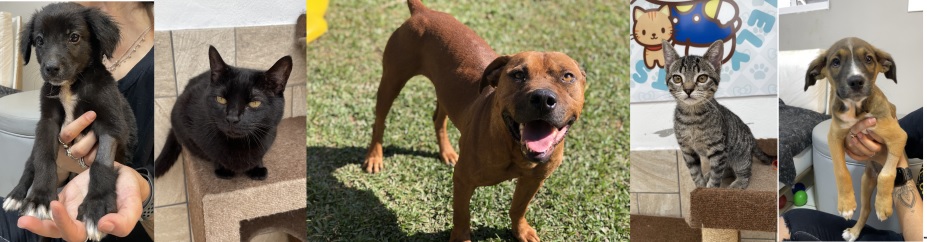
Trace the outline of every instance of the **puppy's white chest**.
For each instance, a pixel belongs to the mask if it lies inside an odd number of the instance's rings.
[[[64,121],[62,124],[62,128],[69,124],[73,121],[75,116],[74,111],[75,107],[79,100],[78,95],[72,92],[69,85],[65,85],[61,87],[58,98],[64,110],[65,116]]]

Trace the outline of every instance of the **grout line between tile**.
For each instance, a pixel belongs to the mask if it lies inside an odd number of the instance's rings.
[[[169,38],[169,40],[171,48],[170,53],[171,62],[170,63],[173,70],[173,82],[175,86],[175,96],[179,96],[179,86],[177,82],[177,76],[175,58],[175,51],[174,46],[173,31],[168,32],[170,40]]]

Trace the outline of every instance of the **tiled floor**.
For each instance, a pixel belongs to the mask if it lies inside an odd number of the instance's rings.
[[[177,96],[181,93],[190,78],[208,70],[208,46],[213,45],[219,52],[225,62],[231,65],[262,70],[266,70],[283,56],[290,55],[293,59],[293,68],[284,93],[287,100],[284,117],[301,116],[305,115],[306,75],[305,51],[294,44],[294,25],[278,25],[272,26],[165,31],[156,31],[155,36],[155,98],[155,152],[159,154],[170,127],[170,113]],[[160,241],[192,241],[187,210],[187,197],[182,157],[169,172],[155,181],[155,211],[157,215],[155,240]],[[281,241],[285,237],[278,233],[270,232],[257,237],[252,241]]]

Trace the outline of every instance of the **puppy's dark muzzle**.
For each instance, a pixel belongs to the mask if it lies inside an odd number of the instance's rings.
[[[854,75],[846,78],[843,83],[838,85],[837,92],[838,98],[847,100],[851,100],[858,101],[870,95],[871,90],[869,82],[864,76],[860,75]]]
[[[847,79],[847,84],[850,88],[850,89],[854,91],[858,91],[862,90],[865,83],[864,77],[857,75],[856,76],[852,76]]]

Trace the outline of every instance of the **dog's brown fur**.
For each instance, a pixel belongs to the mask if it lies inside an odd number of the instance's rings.
[[[498,56],[482,38],[448,14],[427,9],[419,0],[409,0],[411,17],[393,33],[384,51],[383,73],[377,95],[376,118],[371,141],[364,166],[367,172],[376,173],[383,169],[382,139],[386,117],[393,102],[407,81],[413,76],[424,75],[434,83],[438,99],[434,117],[434,125],[440,150],[440,158],[449,165],[454,165],[454,226],[450,241],[470,241],[469,210],[470,199],[476,187],[493,185],[518,177],[510,211],[513,233],[521,241],[539,241],[536,231],[528,225],[525,216],[529,202],[541,187],[545,179],[551,175],[562,162],[564,145],[562,140],[540,156],[528,155],[511,130],[503,113],[510,114],[512,119],[521,122],[532,122],[532,118],[522,115],[526,105],[534,105],[531,94],[539,90],[556,97],[556,104],[544,118],[554,128],[565,131],[579,116],[584,103],[585,75],[576,62],[563,53],[553,52],[524,52],[509,56]],[[462,134],[459,143],[462,155],[458,157],[448,139],[445,128],[448,116]],[[527,77],[515,81],[512,72],[522,70]]]
[[[878,74],[883,72],[887,78],[895,80],[896,66],[891,56],[887,53],[858,38],[847,38],[837,42],[810,64],[807,75],[805,89],[819,79],[827,79],[833,87],[831,93],[831,104],[832,122],[828,136],[828,141],[836,178],[838,193],[838,213],[849,220],[856,208],[856,203],[850,175],[846,166],[844,142],[849,134],[850,128],[859,121],[869,117],[876,118],[877,124],[865,132],[871,132],[882,138],[882,142],[887,148],[887,152],[882,152],[872,157],[862,178],[861,214],[856,224],[848,232],[852,234],[852,238],[857,238],[867,219],[871,209],[870,202],[873,190],[878,185],[875,206],[877,217],[882,221],[892,215],[892,192],[899,159],[907,159],[904,151],[907,135],[897,122],[895,106],[891,103],[875,84]],[[868,93],[860,93],[866,97],[860,101],[839,97],[838,90],[847,87],[848,71],[843,68],[852,68],[852,64],[863,63],[857,72],[864,78],[866,87],[870,89]],[[834,59],[843,61],[834,66]]]

